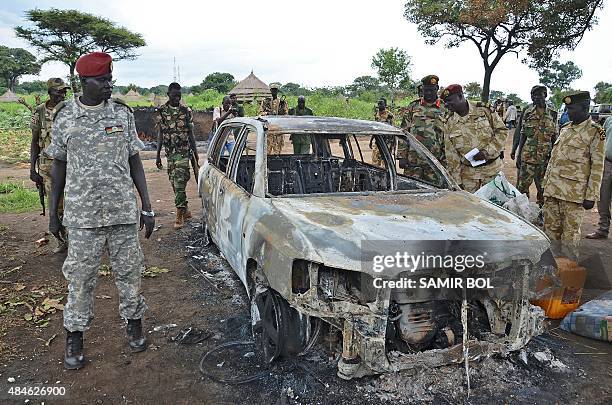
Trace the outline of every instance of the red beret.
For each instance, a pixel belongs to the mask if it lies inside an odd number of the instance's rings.
[[[462,86],[458,84],[452,84],[447,86],[441,91],[441,92],[440,96],[444,99],[451,95],[452,94],[461,94],[463,91]]]
[[[76,63],[76,70],[79,76],[84,77],[92,77],[105,75],[112,72],[112,58],[109,54],[102,52],[94,52],[81,56]]]

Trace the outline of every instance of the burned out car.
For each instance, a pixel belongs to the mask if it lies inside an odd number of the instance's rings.
[[[540,230],[509,212],[459,189],[444,168],[411,134],[379,122],[321,117],[267,116],[256,118],[236,118],[223,123],[210,143],[207,160],[199,174],[198,184],[203,210],[203,227],[243,282],[250,296],[253,332],[261,344],[266,360],[302,353],[314,343],[324,322],[342,333],[342,357],[338,364],[338,376],[347,379],[364,375],[397,371],[419,366],[436,366],[476,358],[497,352],[507,352],[524,346],[541,328],[543,312],[529,302],[533,281],[551,244]],[[380,287],[384,281],[401,280],[408,270],[396,267],[380,273],[371,263],[376,251],[413,244],[411,248],[427,250],[425,241],[437,242],[445,252],[455,242],[485,241],[492,252],[472,274],[489,276],[512,284],[505,292],[482,290],[480,295],[466,296],[455,299],[436,290]],[[439,281],[452,276],[440,263],[421,266],[419,275],[437,275]]]

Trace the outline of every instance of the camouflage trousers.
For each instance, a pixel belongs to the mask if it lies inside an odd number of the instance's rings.
[[[141,276],[144,266],[144,260],[138,237],[138,224],[126,224],[94,228],[69,228],[70,240],[67,257],[64,263],[62,271],[68,283],[68,291],[67,302],[64,309],[64,327],[70,331],[84,331],[88,328],[93,318],[94,290],[97,284],[98,272],[105,246],[109,247],[108,252],[119,296],[119,312],[121,317],[128,319],[141,319],[147,307],[141,293]]]
[[[377,145],[374,143],[372,147],[372,163],[376,166],[380,167],[384,167],[383,160],[383,158]]]
[[[46,197],[46,200],[48,204],[51,194],[51,187],[52,183],[51,172],[51,161],[47,162],[41,163],[39,167],[39,173],[43,178]],[[63,216],[63,206],[64,198],[62,194],[58,203],[58,214],[61,219]]]
[[[175,207],[179,208],[183,208],[187,207],[186,187],[190,177],[190,162],[188,158],[184,157],[180,154],[174,154],[167,157],[167,170],[170,182],[172,186],[175,197]]]
[[[502,159],[495,159],[497,160],[486,165],[482,165],[477,167],[473,167],[462,164],[461,167],[460,181],[459,182],[462,188],[466,191],[473,193],[496,177],[497,173],[502,169]]]
[[[600,190],[600,199],[597,205],[599,217],[598,228],[597,232],[604,235],[608,235],[610,226],[611,212],[610,210],[612,198],[612,161],[606,159],[604,162],[604,170]]]
[[[278,135],[271,135],[267,137],[267,154],[270,155],[277,155],[281,154],[283,147],[284,143],[284,139],[282,134]]]
[[[544,191],[542,182],[547,168],[547,163],[541,164],[533,164],[522,162],[518,171],[517,188],[520,192],[529,196],[529,189],[534,180],[537,190],[537,201],[540,206],[544,203],[544,198],[543,193]]]
[[[581,226],[585,210],[580,203],[571,202],[562,200],[552,197],[545,197],[543,209],[544,223],[544,230],[546,234],[551,240],[554,254],[568,257],[571,259],[578,259],[578,252],[581,236]]]

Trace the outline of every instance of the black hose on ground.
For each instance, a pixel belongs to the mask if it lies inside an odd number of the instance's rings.
[[[206,359],[212,354],[229,347],[240,346],[246,346],[248,345],[255,346],[255,342],[251,341],[229,341],[231,342],[224,343],[212,349],[203,356],[199,364],[199,369],[202,374],[216,382],[233,385],[239,385],[248,383],[262,379],[268,376],[274,367],[268,371],[261,372],[242,378],[221,378],[213,375],[206,371],[205,372],[204,366]]]

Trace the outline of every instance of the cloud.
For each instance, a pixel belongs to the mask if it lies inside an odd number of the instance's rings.
[[[473,44],[465,44],[453,49],[426,45],[414,26],[402,18],[404,1],[398,0],[375,3],[360,0],[350,1],[313,0],[301,3],[272,0],[261,2],[235,0],[230,2],[210,1],[134,1],[106,0],[105,2],[73,1],[63,2],[62,8],[73,8],[103,16],[129,29],[143,34],[148,45],[138,50],[139,58],[135,61],[120,61],[115,64],[115,75],[121,84],[133,83],[143,86],[167,83],[173,79],[173,57],[180,67],[181,81],[188,85],[198,84],[209,73],[217,71],[232,73],[237,79],[242,79],[253,70],[264,81],[294,82],[310,86],[348,85],[355,77],[374,73],[370,65],[372,57],[379,48],[392,46],[404,49],[412,56],[412,75],[416,79],[431,73],[439,74],[442,84],[476,82],[482,82],[483,70],[482,63]],[[600,15],[600,22],[593,30],[587,33],[575,52],[563,54],[564,60],[573,60],[583,69],[584,75],[574,86],[590,90],[600,80],[612,82],[612,55],[606,51],[612,32],[612,10],[607,6]],[[519,95],[527,101],[530,87],[538,81],[538,75],[513,55],[506,55],[494,71],[491,88]],[[36,7],[43,8],[58,7],[51,1],[14,1],[0,13],[0,32],[11,46],[27,46],[12,35],[12,26],[22,21],[24,10]],[[60,64],[48,64],[43,67],[41,78],[67,75],[67,69]]]

